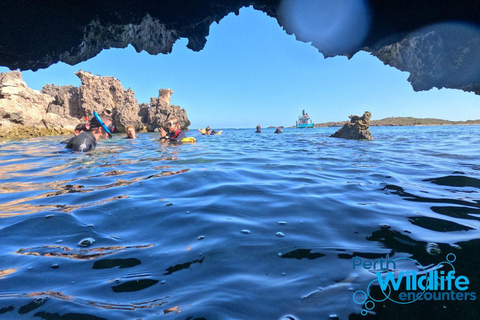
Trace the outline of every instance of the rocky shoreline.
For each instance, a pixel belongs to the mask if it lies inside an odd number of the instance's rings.
[[[165,122],[168,116],[177,118],[183,129],[187,131],[190,123],[185,110],[179,106],[171,105],[170,100],[173,90],[169,89],[160,89],[157,98],[151,98],[150,103],[138,103],[133,90],[124,88],[119,80],[113,77],[92,75],[94,74],[81,70],[75,73],[81,79],[81,86],[75,87],[71,85],[59,86],[52,84],[45,85],[40,92],[29,88],[18,71],[0,73],[0,138],[17,139],[40,136],[65,134],[72,133],[77,124],[85,122],[85,117],[90,118],[95,110],[100,114],[107,114],[112,117],[113,123],[119,132],[124,132],[127,125],[133,125],[137,131],[152,131]]]
[[[445,120],[441,119],[429,118],[398,117],[397,117],[391,117],[378,120],[370,120],[369,126],[373,127],[386,126],[427,126],[450,125],[480,125],[480,119],[476,120],[456,121]],[[345,125],[349,121],[337,121],[335,122],[317,123],[314,127],[341,127]]]

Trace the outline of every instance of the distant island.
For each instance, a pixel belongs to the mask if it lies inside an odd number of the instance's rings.
[[[453,121],[440,119],[430,118],[424,118],[402,117],[391,117],[378,120],[370,120],[370,126],[420,126],[443,125],[480,125],[480,119],[475,120],[459,121]],[[315,124],[315,127],[341,127],[349,121],[339,121],[337,122],[333,122],[319,123]]]

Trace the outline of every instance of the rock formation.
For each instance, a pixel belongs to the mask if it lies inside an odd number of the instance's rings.
[[[188,38],[188,48],[199,52],[205,45],[211,23],[219,21],[232,12],[237,14],[242,7],[251,6],[277,19],[280,26],[301,41],[310,42],[322,53],[329,56],[342,54],[351,56],[360,50],[369,51],[385,63],[411,73],[410,80],[415,90],[426,90],[433,87],[457,88],[480,94],[480,73],[470,65],[477,62],[469,57],[479,56],[480,1],[467,0],[412,0],[316,1],[288,0],[170,0],[159,1],[111,0],[96,1],[94,5],[87,1],[30,1],[25,11],[23,1],[5,0],[0,3],[0,19],[2,26],[0,37],[0,65],[15,69],[33,69],[45,68],[59,61],[65,62],[72,65],[91,58],[103,50],[112,47],[123,48],[130,44],[139,52],[144,50],[151,54],[170,53],[173,45],[179,38]],[[319,3],[317,11],[328,10],[328,3],[340,3],[346,6],[336,11],[347,12],[359,3],[364,3],[367,17],[365,34],[351,48],[334,50],[314,39],[316,32],[303,35],[291,28],[280,9],[284,3],[300,3],[300,6]],[[461,22],[462,26],[453,31],[445,31],[449,27],[431,28],[436,26],[449,25],[452,21]],[[309,12],[305,11],[299,17],[307,21]],[[338,43],[343,41],[343,37],[337,36]],[[462,74],[462,70],[467,70],[468,77]],[[350,23],[354,19],[346,19],[345,23]]]
[[[156,128],[163,126],[167,122],[168,118],[172,118],[174,117],[178,119],[183,130],[187,129],[191,122],[187,118],[185,109],[182,109],[178,106],[170,104],[170,98],[174,90],[168,89],[160,89],[158,98],[151,98],[150,106],[143,104],[141,113],[143,122],[147,124],[147,130],[152,131]]]
[[[361,117],[354,115],[349,116],[350,122],[346,123],[343,127],[330,136],[333,137],[349,139],[363,139],[374,140],[369,130],[369,124],[371,117],[371,113],[367,110]]]
[[[131,89],[126,90],[118,80],[112,77],[104,76],[96,76],[88,72],[80,71],[76,73],[82,83],[80,87],[47,85],[43,87],[41,92],[30,89],[22,79],[20,72],[0,73],[0,137],[12,137],[17,138],[42,135],[67,133],[72,131],[77,124],[85,121],[84,117],[91,118],[94,110],[100,114],[108,114],[112,116],[113,122],[119,132],[124,132],[126,126],[133,125],[137,131],[147,130],[152,131],[159,126],[164,124],[167,115],[178,118],[183,128],[187,129],[190,124],[185,109],[170,105],[170,96],[173,91],[169,89],[160,89],[159,98],[151,98],[151,105],[143,104],[139,105]]]
[[[119,131],[124,132],[126,126],[133,125],[137,131],[142,131],[144,126],[139,117],[139,105],[131,89],[125,90],[120,81],[114,77],[102,76],[96,76],[88,72],[79,71],[75,73],[80,79],[82,84],[78,89],[79,98],[81,102],[84,116],[90,117],[94,111],[100,114],[107,114],[111,115],[115,126]]]
[[[67,132],[73,129],[68,122],[59,117],[55,114],[48,112],[48,106],[55,98],[27,87],[27,85],[23,80],[19,71],[5,73],[0,73],[0,138],[9,137],[18,137],[33,136],[51,133],[57,134]],[[49,132],[49,126],[52,122],[56,123],[54,132]]]

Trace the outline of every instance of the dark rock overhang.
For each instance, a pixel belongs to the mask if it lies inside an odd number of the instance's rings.
[[[81,1],[67,0],[2,0],[0,4],[0,65],[11,69],[34,70],[47,67],[59,61],[65,62],[72,65],[90,59],[106,48],[122,48],[131,44],[139,52],[144,50],[151,54],[170,53],[173,45],[179,38],[188,38],[188,48],[199,52],[205,45],[211,23],[219,21],[231,12],[238,13],[242,7],[251,6],[277,19],[280,25],[289,33],[294,33],[300,41],[312,42],[325,56],[344,55],[351,56],[360,50],[369,51],[385,63],[411,74],[409,80],[415,90],[427,90],[434,87],[456,88],[480,94],[480,1],[466,0],[365,0],[369,12],[368,31],[363,39],[352,47],[331,51],[307,36],[299,34],[286,23],[281,11],[282,0],[124,0],[85,0]],[[350,6],[363,0],[334,0]],[[316,0],[319,11],[326,0]],[[303,5],[313,1],[293,0]]]

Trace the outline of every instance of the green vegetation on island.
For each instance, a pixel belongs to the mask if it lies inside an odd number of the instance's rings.
[[[391,117],[378,120],[371,120],[369,124],[371,126],[418,126],[441,125],[480,125],[480,119],[475,120],[459,121],[453,121],[440,119],[430,118],[424,118],[402,117]],[[315,124],[315,127],[340,127],[346,124],[349,121],[340,121],[336,122],[332,122],[320,123]]]

